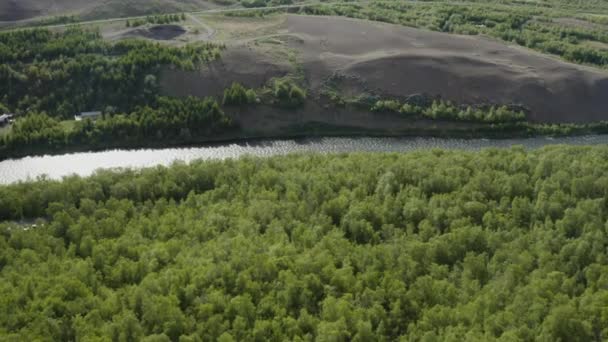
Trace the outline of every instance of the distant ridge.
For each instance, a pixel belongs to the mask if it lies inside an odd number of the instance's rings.
[[[43,0],[2,0],[0,3],[0,21],[17,21],[63,15],[74,15],[86,20],[111,18],[163,13],[196,10],[201,10],[222,7],[209,0],[159,0],[155,1],[143,0],[109,0],[105,1],[97,0],[55,0],[51,1]]]

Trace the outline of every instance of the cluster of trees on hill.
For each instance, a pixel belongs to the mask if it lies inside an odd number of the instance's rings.
[[[258,102],[286,108],[295,108],[303,106],[306,100],[307,94],[291,77],[272,79],[269,85],[257,90],[260,94],[258,95],[254,89],[249,89],[238,83],[234,83],[224,91],[223,105],[244,105],[258,103]]]
[[[293,108],[298,107],[303,105],[305,101],[307,96],[306,91],[301,88],[292,80],[287,78],[285,79],[275,79],[272,83],[272,95],[274,96],[276,104],[284,107]]]
[[[487,123],[509,123],[526,121],[526,115],[521,111],[513,110],[506,106],[489,106],[474,108],[470,106],[456,106],[449,101],[435,100],[428,106],[423,106],[407,103],[402,104],[399,100],[379,100],[371,107],[371,111],[378,112],[398,112],[410,116],[416,116],[434,119],[450,120],[465,121]]]
[[[232,83],[230,87],[224,90],[223,103],[225,105],[243,105],[256,103],[257,95],[253,89],[248,89],[236,82]]]
[[[60,34],[44,29],[25,30],[0,33],[0,93],[3,97],[0,101],[17,113],[38,112],[46,112],[50,116],[60,118],[71,118],[74,114],[84,111],[104,109],[109,106],[114,107],[123,112],[129,112],[140,106],[149,104],[158,93],[155,78],[162,66],[172,66],[183,69],[193,69],[202,64],[219,57],[222,46],[208,43],[178,47],[172,47],[140,40],[129,40],[112,43],[103,40],[98,32],[73,27]]]
[[[184,13],[180,14],[169,14],[161,15],[147,16],[144,18],[140,18],[132,20],[126,20],[126,27],[138,27],[147,24],[168,24],[187,20],[186,19],[186,15]]]
[[[189,143],[203,141],[236,128],[232,119],[225,115],[215,100],[211,98],[202,99],[190,97],[182,99],[163,97],[158,97],[149,105],[137,107],[134,111],[128,114],[104,113],[103,117],[94,122],[89,119],[77,122],[73,126],[64,126],[57,120],[45,114],[32,113],[16,121],[10,132],[0,137],[0,158],[11,156],[74,149],[80,150],[94,148],[151,146],[160,143]]]
[[[309,6],[300,8],[302,13],[320,15],[338,15],[379,21],[415,27],[421,27],[437,31],[465,34],[485,34],[543,52],[558,55],[571,62],[601,66],[608,66],[608,50],[585,44],[588,41],[608,43],[608,31],[600,27],[594,28],[585,25],[573,26],[566,26],[555,23],[553,19],[559,17],[574,17],[578,15],[576,11],[539,6],[522,3],[505,9],[504,4],[492,3],[457,4],[422,2],[414,4],[395,1],[377,1],[366,4],[345,4],[340,6],[328,5]]]
[[[0,222],[0,336],[7,340],[275,341],[390,341],[394,340],[457,341],[603,341],[608,335],[608,237],[606,233],[608,184],[608,147],[558,147],[529,152],[521,148],[487,150],[477,153],[435,150],[403,154],[296,155],[266,159],[249,158],[219,162],[197,162],[137,171],[100,171],[91,178],[69,177],[61,181],[44,180],[0,187],[0,218],[11,220],[40,218],[35,228],[24,222]]]

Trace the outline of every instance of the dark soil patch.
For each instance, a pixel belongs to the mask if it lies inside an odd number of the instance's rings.
[[[39,15],[41,12],[33,8],[27,6],[23,4],[22,0],[2,0],[0,3],[0,21],[15,21],[25,19]]]
[[[147,28],[137,28],[127,32],[122,35],[122,37],[141,37],[156,40],[171,40],[183,35],[187,32],[186,29],[181,26],[177,25],[157,25]]]

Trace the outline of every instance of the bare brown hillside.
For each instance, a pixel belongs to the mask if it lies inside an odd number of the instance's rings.
[[[236,81],[251,87],[257,87],[270,79],[289,72],[284,60],[255,52],[264,40],[280,41],[297,52],[311,93],[316,94],[333,76],[340,75],[341,82],[336,83],[338,90],[350,96],[369,91],[389,97],[403,97],[415,94],[425,94],[467,104],[518,104],[530,109],[529,119],[538,122],[589,122],[608,119],[608,72],[572,64],[519,47],[512,46],[480,36],[460,36],[347,18],[288,15],[272,34],[266,31],[257,39],[248,38],[232,44],[222,60],[197,73],[190,73],[169,71],[162,78],[164,91],[172,95],[219,95],[226,86]]]
[[[84,19],[97,19],[134,16],[167,12],[174,12],[190,10],[199,10],[218,7],[212,1],[206,0],[89,0],[2,0],[0,3],[0,21],[15,21],[46,16],[69,15],[77,15]]]
[[[478,36],[461,36],[343,18],[289,16],[286,24],[290,33],[298,35],[301,39],[292,45],[302,53],[309,81],[314,86],[320,85],[324,78],[336,72],[360,79],[365,86],[391,96],[401,96],[419,93],[435,95],[461,103],[489,103],[522,104],[530,109],[533,121],[552,122],[585,122],[599,120],[608,120],[608,73],[568,63],[527,50]]]

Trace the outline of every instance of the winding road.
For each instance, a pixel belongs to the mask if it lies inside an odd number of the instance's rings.
[[[216,30],[206,24],[198,18],[190,13],[186,14],[191,20],[197,24],[202,28],[203,28],[207,31],[206,35],[201,37],[203,41],[204,40],[211,40],[214,36],[216,32]]]

